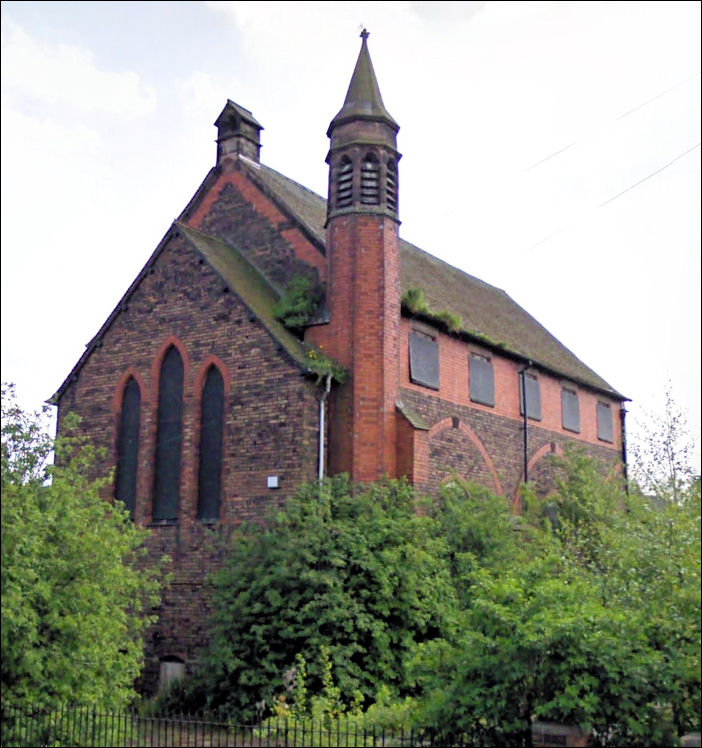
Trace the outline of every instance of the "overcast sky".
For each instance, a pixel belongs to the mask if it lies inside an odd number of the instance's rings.
[[[228,98],[251,110],[263,127],[263,162],[324,196],[327,182],[327,125],[341,107],[360,46],[359,31],[370,30],[369,46],[385,105],[399,125],[401,235],[405,239],[505,291],[621,393],[631,398],[629,427],[648,409],[660,413],[667,381],[699,444],[700,410],[700,2],[371,2],[2,2],[2,380],[15,382],[24,407],[38,408],[59,386],[215,161],[214,122]]]

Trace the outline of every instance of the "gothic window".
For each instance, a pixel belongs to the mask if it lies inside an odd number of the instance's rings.
[[[387,165],[386,186],[386,203],[387,209],[396,214],[397,210],[398,186],[397,164],[394,160],[390,160]]]
[[[488,357],[477,353],[470,353],[469,383],[470,399],[475,402],[481,403],[487,405],[494,406],[495,402],[494,393],[494,373],[492,360]]]
[[[564,429],[577,433],[580,431],[579,404],[578,395],[576,391],[566,388],[562,388],[562,425]]]
[[[612,443],[613,441],[613,432],[611,408],[609,403],[598,401],[597,404],[597,435],[600,440]]]
[[[360,202],[364,205],[380,205],[380,164],[377,157],[373,153],[368,153],[363,158],[361,165],[361,189]]]
[[[351,160],[347,157],[343,157],[340,162],[337,172],[336,189],[336,207],[341,208],[350,207],[352,204],[352,189],[353,167]]]
[[[115,498],[123,502],[133,520],[135,510],[138,461],[141,395],[139,386],[134,377],[130,377],[123,390],[117,446],[117,460],[115,484]]]
[[[526,411],[528,419],[541,420],[541,409],[540,390],[538,378],[534,374],[525,373],[519,375],[520,413],[523,416],[525,411],[524,402],[524,398],[526,395]]]
[[[439,389],[439,360],[438,341],[432,336],[416,331],[411,331],[409,343],[410,355],[410,378],[412,382],[437,390]]]
[[[223,378],[218,368],[214,365],[209,368],[205,380],[202,393],[199,470],[198,479],[198,520],[215,520],[219,518],[221,485],[224,388]]]
[[[184,369],[181,357],[177,349],[172,345],[164,357],[161,368],[159,383],[154,493],[153,506],[153,520],[175,520],[178,516],[182,432],[183,390]]]

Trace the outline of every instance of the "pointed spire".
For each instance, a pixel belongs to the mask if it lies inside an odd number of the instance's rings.
[[[380,121],[384,121],[397,131],[399,127],[384,106],[368,49],[367,40],[369,33],[365,28],[360,35],[362,39],[362,45],[351,80],[343,107],[334,118],[329,127],[328,136],[337,125],[353,119],[362,119]]]

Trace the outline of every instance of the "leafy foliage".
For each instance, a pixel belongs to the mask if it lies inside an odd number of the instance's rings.
[[[459,638],[423,643],[419,648],[410,670],[423,695],[421,723],[433,727],[435,739],[449,740],[468,733],[482,745],[523,745],[534,718],[578,725],[592,732],[592,741],[605,745],[665,744],[671,737],[699,724],[700,668],[699,491],[690,486],[686,501],[662,510],[639,496],[626,496],[618,480],[600,475],[594,462],[575,453],[560,464],[563,473],[558,492],[541,505],[535,496],[526,496],[532,510],[517,533],[498,508],[489,519],[489,501],[474,523],[475,488],[455,483],[444,500],[451,513],[449,540],[455,560],[454,577],[463,606]]]
[[[348,705],[358,690],[365,701],[372,700],[378,684],[384,683],[400,694],[405,688],[404,661],[416,642],[438,637],[448,626],[455,597],[444,555],[445,544],[436,531],[434,519],[416,514],[413,491],[403,482],[388,482],[353,491],[345,477],[303,488],[269,523],[265,531],[258,527],[243,530],[229,548],[227,562],[216,578],[215,609],[211,646],[205,660],[202,682],[210,705],[249,719],[254,716],[256,703],[262,700],[270,706],[282,688],[282,674],[294,666],[297,654],[317,652],[326,645],[339,688]],[[325,671],[317,659],[308,663],[310,694],[319,693],[325,686]]]
[[[314,315],[322,299],[322,290],[318,283],[314,283],[307,275],[294,275],[290,281],[284,293],[275,305],[273,311],[275,317],[287,327],[294,331],[300,331],[308,324]]]
[[[558,477],[556,491],[543,500],[525,488],[525,515],[516,518],[504,498],[457,478],[443,487],[437,499],[421,507],[405,483],[389,482],[359,488],[342,478],[303,488],[264,528],[244,528],[228,550],[229,559],[216,581],[216,608],[212,642],[197,687],[189,692],[200,704],[239,718],[286,718],[296,727],[310,720],[331,730],[340,718],[361,729],[417,729],[434,744],[528,745],[534,719],[581,726],[597,745],[675,744],[679,735],[700,725],[700,481],[682,484],[676,501],[660,502],[635,492],[625,493],[621,476],[602,474],[602,466],[577,451],[556,463]]]
[[[95,453],[78,437],[53,441],[45,432],[41,414],[28,415],[17,406],[12,386],[2,386],[2,683],[4,704],[29,702],[45,708],[67,703],[118,708],[135,695],[131,686],[142,665],[142,633],[152,620],[147,611],[156,601],[156,572],[139,570],[145,532],[134,527],[124,506],[108,504],[99,497],[106,481],[89,479]],[[56,453],[56,467],[48,466],[52,450]]]

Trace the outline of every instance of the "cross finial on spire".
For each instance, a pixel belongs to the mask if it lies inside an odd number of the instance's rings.
[[[364,43],[370,34],[364,27],[360,35],[360,37],[363,39]]]

